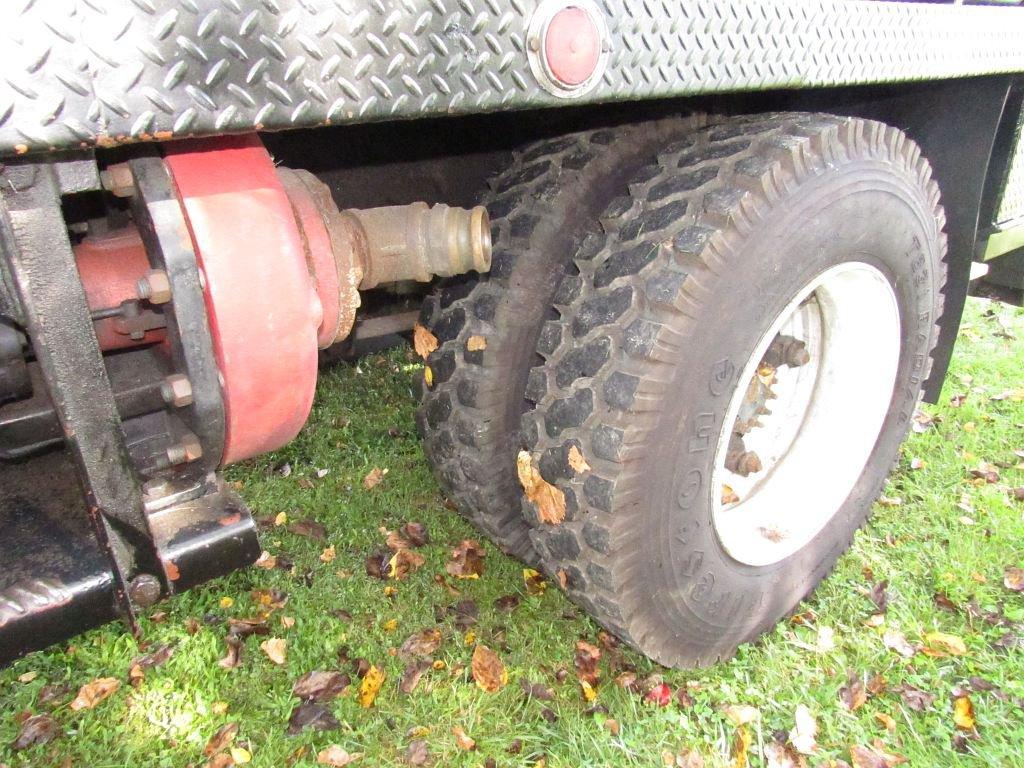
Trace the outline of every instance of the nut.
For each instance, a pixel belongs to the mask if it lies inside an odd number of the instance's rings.
[[[810,356],[803,341],[795,341],[787,345],[784,358],[785,364],[791,367],[799,367],[807,364],[810,360]]]
[[[203,454],[203,450],[198,438],[192,434],[187,434],[182,439],[180,443],[167,447],[166,454],[168,460],[171,465],[175,465],[194,461],[200,458]]]
[[[169,279],[166,272],[162,270],[150,269],[143,277],[139,278],[136,285],[138,296],[152,304],[163,304],[169,302],[171,298],[171,289]]]
[[[190,380],[184,374],[172,374],[165,379],[161,386],[161,394],[165,402],[177,408],[183,407],[193,403],[193,390]]]
[[[111,165],[99,173],[102,187],[117,197],[129,197],[134,194],[134,181],[132,172],[127,163],[119,163]]]
[[[160,597],[162,590],[160,582],[157,578],[149,574],[144,574],[138,575],[131,580],[128,586],[128,593],[131,600],[140,607],[148,607],[156,603]]]

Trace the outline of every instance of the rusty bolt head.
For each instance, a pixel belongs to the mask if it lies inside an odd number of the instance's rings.
[[[153,605],[160,598],[162,591],[160,581],[153,575],[144,573],[138,575],[131,580],[128,586],[128,594],[132,602],[141,607],[147,607]]]
[[[810,356],[803,342],[794,342],[788,346],[785,355],[785,363],[792,367],[799,367],[807,364],[810,360]]]
[[[138,296],[148,301],[152,304],[163,304],[169,302],[171,298],[171,289],[168,276],[163,270],[149,270],[143,277],[139,278],[136,285]]]
[[[126,162],[111,165],[99,173],[102,187],[117,197],[130,197],[134,192],[134,181],[132,171]]]
[[[166,452],[167,458],[171,465],[175,465],[194,461],[200,458],[203,454],[203,450],[198,438],[192,434],[188,434],[182,438],[181,442],[169,447]]]
[[[761,460],[755,452],[748,451],[741,454],[738,459],[736,473],[746,478],[750,474],[761,471],[763,467]]]
[[[192,404],[193,400],[193,389],[190,381],[185,375],[179,374],[172,374],[165,379],[161,386],[161,393],[165,402],[174,407],[179,408]]]

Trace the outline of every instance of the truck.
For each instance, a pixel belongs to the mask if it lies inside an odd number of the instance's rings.
[[[790,0],[20,0],[0,6],[0,662],[117,618],[137,633],[140,610],[254,561],[261,551],[253,515],[220,470],[284,445],[300,431],[313,403],[319,362],[410,330],[423,360],[418,418],[426,455],[452,505],[507,553],[542,571],[611,633],[665,666],[711,665],[777,623],[829,572],[878,497],[920,401],[938,398],[970,283],[980,275],[1018,301],[1024,284],[1024,11],[1016,3]]]

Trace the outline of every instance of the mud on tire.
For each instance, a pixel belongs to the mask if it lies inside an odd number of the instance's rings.
[[[817,114],[780,114],[731,119],[674,143],[635,176],[627,194],[611,203],[602,218],[606,231],[587,236],[574,259],[578,273],[565,276],[554,299],[559,317],[545,324],[536,347],[544,362],[531,372],[526,396],[537,405],[523,416],[523,431],[534,467],[565,496],[565,520],[557,524],[542,522],[536,507],[525,499],[521,508],[545,572],[567,583],[567,593],[611,631],[663,665],[701,666],[731,655],[739,644],[756,637],[796,605],[828,573],[866,517],[898,450],[930,365],[945,278],[944,216],[929,166],[916,145],[897,129],[876,122]],[[855,257],[875,266],[891,285],[900,320],[892,397],[883,392],[880,429],[869,459],[825,527],[800,549],[776,563],[757,567],[732,558],[718,537],[712,517],[717,492],[709,482],[730,396],[741,385],[737,371],[784,306],[816,273]],[[575,447],[588,465],[575,471],[568,458]]]
[[[508,553],[530,562],[536,561],[519,508],[520,489],[514,472],[521,414],[525,407],[524,392],[540,328],[552,315],[552,298],[582,236],[600,230],[599,216],[611,200],[626,192],[628,182],[666,143],[705,124],[702,116],[673,118],[576,133],[541,141],[516,152],[510,165],[492,181],[483,202],[492,220],[493,258],[489,274],[448,281],[425,301],[419,322],[438,338],[439,347],[426,360],[430,381],[420,383],[421,398],[417,418],[429,460],[443,488],[464,515]]]

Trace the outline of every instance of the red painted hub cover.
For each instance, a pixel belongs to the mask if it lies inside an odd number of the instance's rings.
[[[552,76],[566,86],[578,86],[591,77],[597,67],[601,52],[602,43],[600,30],[588,12],[576,6],[569,6],[557,12],[548,24],[543,43],[545,61]]]

